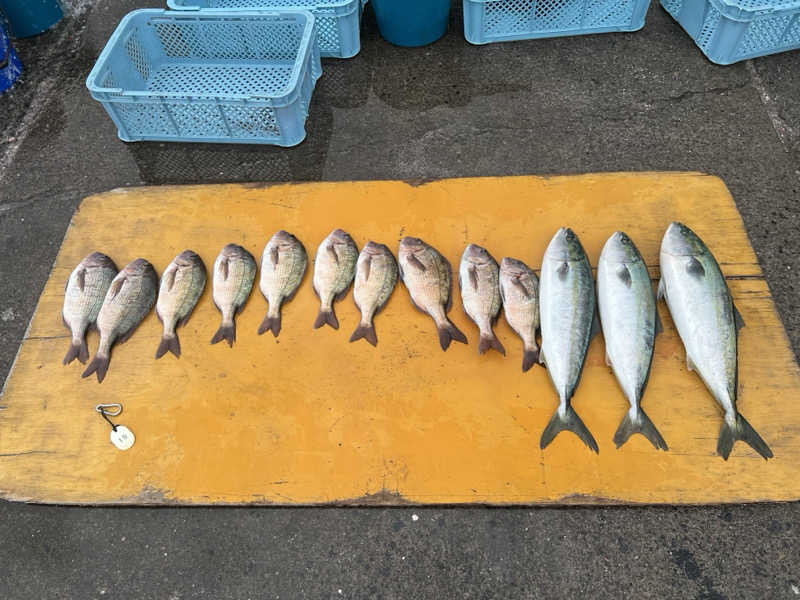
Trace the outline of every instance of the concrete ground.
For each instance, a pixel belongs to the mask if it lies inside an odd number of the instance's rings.
[[[122,15],[136,7],[160,5],[152,0],[75,0],[71,15],[51,33],[15,43],[26,69],[25,80],[0,99],[0,325],[0,373],[6,377],[72,213],[82,196],[116,187],[146,184],[245,181],[384,179],[641,170],[697,170],[722,176],[734,195],[796,353],[800,347],[800,249],[798,197],[800,182],[800,51],[723,67],[710,64],[655,1],[643,32],[536,41],[473,47],[462,39],[460,2],[455,4],[449,35],[430,47],[412,50],[393,47],[379,39],[371,9],[365,15],[362,52],[350,61],[327,60],[313,100],[307,141],[292,150],[257,147],[121,143],[101,107],[90,99],[83,82],[101,48]],[[414,598],[546,598],[560,596],[683,598],[800,598],[800,506],[796,504],[664,508],[204,509],[85,509],[0,503],[0,597],[5,598]]]

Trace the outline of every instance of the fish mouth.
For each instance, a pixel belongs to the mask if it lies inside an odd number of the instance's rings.
[[[601,255],[606,261],[616,263],[631,263],[641,261],[638,251],[629,236],[621,231],[616,231],[607,241],[603,248]]]
[[[545,256],[549,259],[565,262],[581,260],[585,257],[585,253],[577,235],[569,227],[561,227],[555,234],[551,240],[545,252]]]
[[[688,227],[682,223],[675,221],[670,224],[664,234],[661,245],[661,252],[671,256],[695,256],[704,253],[704,244],[696,234]]]

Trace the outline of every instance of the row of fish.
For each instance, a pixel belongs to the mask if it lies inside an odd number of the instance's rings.
[[[512,258],[504,258],[499,265],[487,250],[471,243],[462,254],[458,276],[464,310],[480,331],[479,354],[491,349],[506,354],[493,329],[501,311],[523,342],[523,372],[539,362],[545,365],[559,398],[559,406],[542,434],[540,446],[544,448],[563,430],[573,431],[592,451],[599,452],[594,437],[570,404],[578,385],[591,339],[602,328],[606,343],[606,358],[631,406],[613,438],[619,448],[633,433],[641,433],[659,450],[668,446],[641,406],[652,363],[655,338],[661,328],[648,270],[633,242],[622,232],[615,233],[604,246],[598,265],[596,291],[590,263],[576,234],[562,227],[551,240],[542,261],[541,282],[527,264]],[[96,252],[83,259],[67,281],[63,317],[73,339],[63,363],[89,360],[84,333],[92,325],[101,333],[98,350],[82,377],[95,373],[101,382],[108,368],[112,345],[126,341],[153,306],[164,328],[156,359],[168,352],[181,355],[176,329],[187,322],[206,285],[206,269],[200,256],[188,249],[172,260],[159,281],[153,266],[143,258],[133,261],[118,273],[111,258]],[[688,369],[696,370],[725,413],[716,451],[727,459],[737,438],[746,442],[765,458],[773,456],[771,450],[737,410],[737,332],[742,323],[717,262],[700,238],[684,225],[673,222],[662,239],[660,297],[664,297],[687,352]],[[327,325],[339,329],[334,307],[354,284],[354,299],[362,317],[350,340],[366,339],[372,345],[378,344],[373,320],[391,296],[399,276],[407,287],[413,305],[434,320],[443,351],[454,341],[467,344],[467,337],[447,318],[452,302],[452,268],[442,253],[418,238],[406,237],[401,240],[397,260],[387,246],[369,241],[360,252],[350,235],[337,228],[320,244],[314,260],[313,289],[321,302],[314,329]],[[270,239],[262,254],[260,288],[270,306],[258,334],[270,331],[277,337],[281,328],[281,306],[296,294],[309,262],[303,244],[292,235],[281,230]],[[223,318],[211,344],[224,340],[233,345],[236,336],[235,319],[249,297],[258,268],[254,257],[243,247],[230,243],[219,254],[213,268],[213,301]],[[537,343],[537,331],[541,331],[541,349]]]

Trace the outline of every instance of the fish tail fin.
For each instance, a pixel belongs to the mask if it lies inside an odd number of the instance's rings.
[[[318,329],[327,324],[334,329],[338,331],[339,325],[338,320],[332,307],[326,308],[322,306],[314,323],[314,329]]]
[[[525,348],[523,354],[522,367],[522,371],[527,372],[531,367],[539,362],[539,349],[533,349]]]
[[[373,322],[369,322],[362,322],[357,327],[348,341],[353,342],[363,338],[373,346],[377,346],[377,337]]]
[[[110,356],[102,355],[98,353],[94,357],[88,366],[81,375],[82,378],[87,378],[96,372],[97,379],[100,384],[103,381],[106,375],[110,361]]]
[[[481,333],[479,342],[478,351],[479,354],[483,354],[490,349],[494,349],[505,357],[505,349],[492,330],[488,331],[490,332]]]
[[[85,338],[73,338],[70,346],[63,360],[63,364],[67,365],[77,358],[81,364],[85,364],[89,358],[89,354],[87,344]]]
[[[212,338],[210,343],[213,345],[223,340],[227,341],[231,348],[236,338],[236,332],[235,321],[225,322],[224,319],[219,328]]]
[[[176,357],[180,357],[181,353],[180,343],[177,334],[173,333],[163,335],[155,355],[156,360],[160,358],[169,351],[173,353]]]
[[[766,443],[749,423],[744,418],[740,413],[736,413],[735,423],[731,424],[727,419],[723,422],[720,433],[717,446],[717,453],[727,460],[735,442],[740,439],[749,445],[765,459],[773,458],[773,454],[769,447]]]
[[[614,436],[613,440],[618,450],[634,433],[639,433],[645,436],[657,450],[668,450],[667,444],[645,412],[641,408],[632,416],[630,410],[625,416],[619,426]]]
[[[568,405],[563,414],[560,408],[556,411],[542,434],[540,442],[540,448],[543,449],[550,444],[557,434],[564,430],[568,430],[574,432],[594,453],[600,453],[596,441],[588,429],[572,407]]]
[[[442,322],[437,324],[437,328],[439,337],[440,345],[443,351],[447,350],[453,340],[454,341],[465,344],[468,344],[466,336],[451,322],[447,318]]]
[[[272,316],[268,313],[264,320],[259,327],[258,332],[259,336],[267,331],[271,331],[274,337],[278,337],[281,329],[281,316],[279,312],[276,316]]]

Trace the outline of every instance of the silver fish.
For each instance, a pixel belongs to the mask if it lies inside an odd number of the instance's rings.
[[[235,317],[242,309],[250,295],[256,274],[257,267],[256,262],[251,253],[241,246],[234,244],[227,244],[215,260],[213,278],[213,302],[222,315],[221,324],[210,343],[215,344],[225,339],[231,347],[235,341],[236,335]]]
[[[579,239],[571,229],[561,228],[555,235],[546,249],[542,265],[540,287],[541,345],[540,360],[545,364],[560,401],[559,407],[544,430],[539,445],[544,449],[561,430],[571,430],[594,452],[599,452],[596,441],[572,407],[571,400],[580,379],[590,341],[598,330],[594,284],[591,267]]]
[[[663,237],[660,253],[661,280],[659,286],[659,297],[664,297],[686,350],[687,368],[696,371],[725,413],[717,445],[717,453],[727,460],[736,440],[743,440],[766,459],[773,457],[773,453],[761,437],[737,410],[738,366],[737,353],[738,331],[744,323],[734,304],[727,284],[716,260],[704,243],[691,229],[680,223],[671,223]]]
[[[452,271],[449,261],[434,248],[418,238],[404,237],[399,246],[399,266],[400,275],[410,294],[412,303],[418,310],[429,315],[435,321],[442,350],[447,350],[452,340],[467,344],[467,338],[446,316],[452,306]]]
[[[155,355],[156,360],[169,351],[179,358],[181,353],[180,342],[176,332],[177,327],[183,327],[189,319],[197,303],[205,288],[207,277],[205,265],[200,256],[190,250],[185,250],[173,259],[162,274],[156,306],[156,313],[163,327],[162,338]]]
[[[500,266],[500,275],[499,284],[505,319],[509,325],[523,341],[523,352],[522,371],[526,372],[539,361],[539,348],[537,343],[536,334],[540,324],[539,307],[539,281],[535,273],[523,262],[513,258],[506,257],[502,259]]]
[[[397,262],[388,247],[382,244],[369,241],[362,250],[357,261],[354,289],[354,302],[361,312],[361,321],[350,338],[350,342],[365,338],[372,346],[377,346],[377,338],[373,321],[374,317],[388,301],[396,285],[398,274]]]
[[[261,263],[260,288],[268,304],[268,312],[258,331],[259,336],[269,330],[277,337],[281,329],[281,305],[293,298],[302,281],[307,268],[308,261],[305,247],[295,236],[282,230],[274,234],[267,244],[262,254]]]
[[[108,369],[113,345],[127,341],[141,322],[153,307],[156,299],[156,290],[158,286],[158,277],[152,265],[144,259],[138,258],[122,269],[113,280],[107,292],[97,318],[97,326],[100,336],[98,349],[94,357],[81,376],[85,378],[96,372],[98,382],[102,382]]]
[[[314,324],[314,330],[327,324],[334,329],[338,329],[339,324],[334,311],[334,302],[341,300],[345,297],[355,275],[358,249],[350,235],[341,229],[336,229],[325,238],[318,248],[315,259],[313,279],[313,288],[320,301],[320,309]]]
[[[662,329],[656,306],[656,301],[647,267],[638,250],[626,234],[618,230],[607,240],[598,262],[597,285],[598,306],[606,349],[606,362],[613,370],[619,384],[631,406],[614,435],[614,442],[618,448],[628,440],[633,433],[642,433],[656,449],[668,450],[667,444],[641,406],[642,398],[648,382],[654,351],[655,337]]]
[[[82,364],[88,360],[89,355],[85,337],[87,329],[94,325],[108,289],[117,272],[117,267],[109,257],[99,252],[94,252],[84,258],[72,272],[65,286],[65,295],[62,313],[64,325],[71,331],[72,341],[63,361],[65,366],[77,358]]]
[[[480,334],[478,353],[483,354],[491,348],[505,356],[505,350],[493,331],[493,326],[497,320],[502,304],[499,286],[499,268],[497,263],[488,251],[482,247],[475,244],[469,244],[463,252],[459,267],[459,283],[464,311],[479,328]]]

